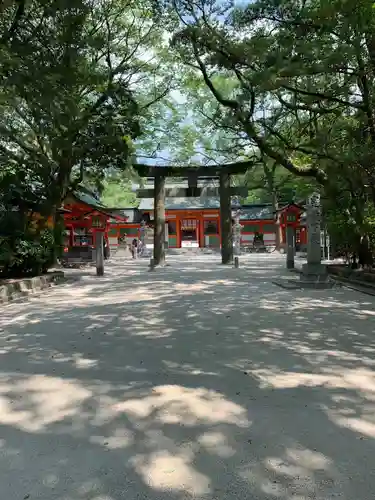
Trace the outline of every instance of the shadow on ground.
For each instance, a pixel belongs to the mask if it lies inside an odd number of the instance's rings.
[[[105,278],[98,279],[89,271],[80,274],[80,279],[27,302],[4,307],[1,317],[0,438],[0,485],[4,498],[53,500],[188,499],[345,499],[370,500],[375,490],[375,450],[374,299],[345,289],[322,291],[281,290],[270,283],[280,272],[281,260],[268,256],[243,258],[241,270],[220,266],[213,257],[171,259],[171,267],[148,273],[146,261],[124,261],[119,256],[108,267]]]

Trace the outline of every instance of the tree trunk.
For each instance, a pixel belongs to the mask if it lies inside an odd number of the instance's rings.
[[[230,174],[224,172],[220,174],[220,213],[221,235],[221,248],[222,264],[231,264],[233,260],[233,248],[232,225],[231,200],[230,191]]]
[[[165,177],[160,174],[156,174],[154,180],[154,248],[153,252],[154,256],[154,265],[164,265],[165,261]]]
[[[65,228],[64,219],[64,215],[59,212],[60,207],[62,206],[67,195],[68,191],[69,182],[67,178],[59,177],[58,181],[55,185],[51,194],[51,198],[52,206],[46,207],[47,213],[48,215],[52,216],[53,223],[54,245],[54,264],[57,263],[62,254],[63,234]]]
[[[58,210],[54,205],[52,215],[53,232],[54,242],[53,265],[57,264],[62,255],[63,250],[62,245],[63,247],[63,232],[65,227],[64,224],[64,218],[62,214]]]

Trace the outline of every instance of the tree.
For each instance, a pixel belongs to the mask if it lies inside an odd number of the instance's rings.
[[[231,123],[240,128],[260,151],[294,174],[315,177],[322,185],[328,182],[328,176],[320,160],[339,160],[331,155],[335,137],[328,133],[333,120],[340,116],[356,117],[364,127],[369,143],[373,142],[371,96],[372,91],[368,76],[373,70],[370,50],[374,15],[371,2],[362,1],[358,7],[347,1],[330,2],[323,0],[317,3],[280,2],[276,0],[259,1],[237,9],[224,12],[209,0],[202,0],[195,4],[178,3],[183,26],[174,38],[174,44],[180,51],[182,60],[201,74],[205,83]],[[214,82],[213,73],[237,79],[236,92],[229,94],[222,91]],[[282,133],[293,123],[299,123],[300,132],[290,140]],[[302,154],[310,159],[302,168],[297,166],[294,158]],[[372,177],[367,165],[366,175]],[[270,139],[278,138],[277,144]],[[360,45],[363,38],[367,44]],[[323,144],[318,143],[325,137]]]
[[[372,1],[366,0],[355,3],[345,0],[309,2],[262,0],[245,4],[238,8],[211,0],[199,0],[193,3],[183,0],[157,2],[161,9],[176,9],[180,20],[179,30],[174,33],[172,44],[191,80],[204,82],[217,106],[210,118],[215,118],[215,128],[225,126],[248,140],[247,150],[265,166],[274,164],[276,173],[282,167],[288,173],[299,177],[316,179],[315,187],[321,190],[325,206],[339,213],[345,210],[350,220],[355,220],[359,232],[368,231],[368,219],[369,203],[375,205],[375,170],[373,161],[375,150],[374,104],[375,46],[374,30],[375,12]],[[255,160],[256,169],[247,174],[247,178],[266,177],[263,167]],[[239,159],[242,153],[241,148],[235,147]],[[219,84],[223,79],[231,84],[226,86]],[[211,111],[216,107],[210,102]]]
[[[131,181],[124,181],[123,179],[116,177],[112,177],[105,181],[103,190],[100,198],[102,203],[106,206],[112,208],[126,208],[137,207],[139,204],[136,194],[132,189],[132,185]]]
[[[19,0],[2,4],[0,23],[0,138],[0,204],[5,207],[0,222],[0,231],[3,235],[13,212],[26,215],[26,221],[21,217],[15,238],[5,235],[8,249],[4,258],[11,261],[16,249],[29,237],[39,242],[44,230],[39,224],[34,231],[29,232],[36,210],[47,218],[50,214],[55,217],[56,237],[59,227],[57,210],[69,189],[73,189],[82,183],[90,183],[100,187],[106,177],[106,171],[130,169],[134,152],[134,140],[141,134],[141,116],[169,90],[170,76],[157,74],[158,62],[152,49],[154,45],[163,47],[163,28],[152,16],[152,5],[146,0],[30,0],[25,2]],[[25,273],[27,269],[28,256],[24,255]],[[29,256],[36,250],[30,247]],[[22,258],[17,265],[22,266]]]
[[[1,48],[7,56],[2,68],[0,95],[1,116],[0,129],[2,140],[0,144],[1,165],[12,162],[15,167],[24,169],[28,180],[43,191],[48,211],[60,204],[69,188],[79,184],[86,174],[103,181],[105,168],[123,169],[130,165],[133,152],[133,140],[141,134],[139,118],[143,107],[150,106],[149,101],[140,103],[139,95],[134,88],[154,68],[151,60],[144,57],[144,51],[160,40],[162,29],[150,16],[151,8],[147,2],[131,0],[76,0],[72,3],[62,0],[48,0],[43,2],[31,1],[25,5],[23,14],[11,38],[7,35],[15,6],[9,5],[1,22],[1,31],[6,39]],[[160,79],[157,83],[162,94],[166,91]],[[159,97],[154,92],[153,101]]]

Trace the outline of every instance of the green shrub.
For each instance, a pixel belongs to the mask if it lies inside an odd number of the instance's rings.
[[[54,232],[46,227],[46,222],[48,214],[39,201],[43,198],[33,184],[27,181],[26,173],[21,170],[15,171],[10,168],[0,170],[0,274],[1,278],[10,277],[19,277],[36,275],[46,272],[53,263],[55,241]],[[43,214],[43,217],[37,218],[35,214]]]
[[[26,276],[33,276],[45,273],[54,264],[54,240],[53,231],[49,229],[45,229],[38,233],[27,231],[23,234],[19,234],[12,236],[0,236],[0,276],[4,278],[16,278]]]
[[[345,257],[348,263],[358,257],[360,246],[361,236],[368,236],[370,241],[370,248],[372,252],[375,247],[375,209],[372,203],[366,203],[361,214],[359,221],[355,221],[354,217],[350,216],[349,210],[339,210],[337,207],[326,212],[325,217],[326,222],[333,246],[337,253]]]

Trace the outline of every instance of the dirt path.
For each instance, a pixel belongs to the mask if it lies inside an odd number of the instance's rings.
[[[214,256],[170,258],[171,267],[149,273],[146,261],[126,261],[119,256],[108,267],[104,279],[97,279],[90,270],[75,273],[81,279],[24,302],[3,307],[0,318],[0,498],[12,500],[181,500],[187,498],[226,500],[315,499],[372,500],[375,489],[375,340],[374,335],[375,299],[346,289],[323,291],[288,291],[271,284],[283,264],[276,256],[248,256],[239,270],[223,267]]]

